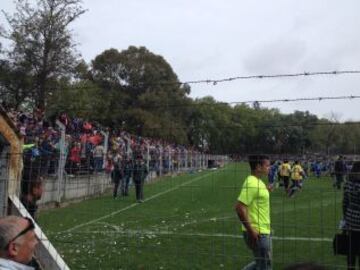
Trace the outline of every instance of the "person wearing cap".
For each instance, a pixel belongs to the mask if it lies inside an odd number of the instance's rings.
[[[35,249],[38,243],[34,230],[35,226],[31,218],[23,218],[15,216],[8,216],[0,219],[0,270],[33,270],[34,268],[25,264],[30,263],[33,257]]]

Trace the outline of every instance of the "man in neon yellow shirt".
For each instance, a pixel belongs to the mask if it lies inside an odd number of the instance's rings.
[[[255,260],[243,268],[243,270],[272,270],[271,261],[271,240],[270,217],[270,210],[269,189],[260,178],[268,175],[270,167],[269,157],[262,155],[254,155],[249,157],[249,162],[251,170],[251,174],[245,179],[237,202],[235,208],[241,222],[244,239],[247,245],[253,252]]]

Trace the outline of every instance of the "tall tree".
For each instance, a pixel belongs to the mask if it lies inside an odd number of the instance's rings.
[[[10,27],[9,31],[1,30],[1,36],[13,41],[13,46],[8,52],[8,59],[15,65],[29,68],[28,76],[32,77],[32,84],[29,88],[29,96],[34,99],[36,106],[43,108],[45,107],[47,96],[51,94],[54,88],[54,84],[61,76],[69,76],[72,72],[77,63],[77,56],[69,25],[86,11],[81,6],[81,0],[37,0],[35,5],[31,5],[28,0],[15,0],[16,6],[16,12],[12,15],[5,12],[4,13]]]
[[[96,57],[92,62],[92,77],[95,82],[102,87],[104,92],[102,96],[108,100],[109,117],[114,118],[120,117],[119,123],[126,122],[126,128],[142,135],[151,136],[174,140],[178,142],[187,143],[187,138],[185,124],[186,115],[188,106],[182,106],[189,103],[187,95],[190,91],[190,87],[181,85],[176,75],[168,62],[162,56],[154,54],[144,47],[138,47],[130,46],[128,49],[120,52],[115,49],[110,49],[105,51]],[[115,115],[112,113],[119,108],[123,108],[121,114]]]
[[[189,118],[187,126],[189,131],[189,139],[192,144],[203,150],[207,150],[214,153],[229,153],[229,152],[233,146],[232,141],[234,133],[233,126],[231,122],[231,114],[232,108],[228,105],[220,102],[216,102],[213,97],[209,96],[194,100],[192,106],[192,113]]]

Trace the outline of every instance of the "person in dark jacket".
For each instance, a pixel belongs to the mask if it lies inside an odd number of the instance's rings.
[[[21,191],[20,198],[21,202],[25,208],[29,213],[35,221],[37,217],[37,212],[38,208],[37,201],[41,199],[43,192],[43,181],[44,183],[42,172],[42,162],[41,157],[33,157],[31,150],[27,150],[29,151],[24,152],[23,162],[24,166],[23,171],[21,183]],[[34,256],[28,265],[36,269],[41,269],[39,264]]]
[[[127,158],[127,159],[124,163],[124,186],[122,190],[124,196],[128,196],[129,194],[129,186],[130,180],[132,176],[133,170],[133,166],[134,168],[133,161],[130,159],[132,158]]]
[[[341,185],[344,180],[344,177],[346,173],[347,169],[346,170],[346,165],[344,161],[342,156],[339,156],[338,160],[335,163],[334,168],[335,180],[334,187],[338,188],[336,189],[341,189]]]
[[[347,260],[348,270],[352,269],[356,269],[356,259],[358,259],[359,267],[360,270],[360,161],[355,162],[349,175],[348,181],[344,185],[343,212],[345,223],[345,230],[347,230],[349,238],[349,252],[347,255]]]
[[[41,199],[43,192],[43,177],[41,173],[41,167],[42,163],[40,158],[32,158],[31,153],[24,153],[24,166],[21,184],[21,192],[20,199],[22,203],[31,216],[35,219],[36,217],[36,213],[38,208],[37,201]]]
[[[138,155],[135,162],[133,170],[133,179],[135,186],[136,195],[136,199],[138,203],[142,203],[144,200],[143,187],[144,189],[144,182],[148,173],[148,170],[146,165],[143,160],[141,155]]]
[[[114,167],[112,172],[111,173],[112,182],[114,183],[113,195],[114,199],[117,197],[118,190],[119,184],[120,186],[121,181],[123,181],[124,172],[122,162],[122,158],[120,154],[118,152],[113,159],[113,165]]]

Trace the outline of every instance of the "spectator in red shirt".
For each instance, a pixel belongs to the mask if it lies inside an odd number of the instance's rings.
[[[70,163],[70,173],[72,174],[79,169],[81,160],[80,155],[81,150],[81,146],[79,142],[76,142],[74,146],[72,148],[70,152],[70,159],[69,157]]]

